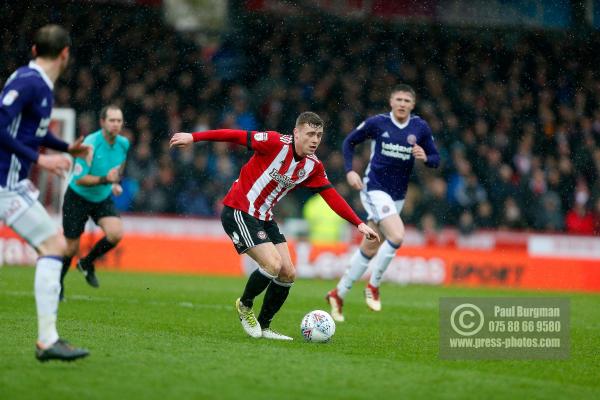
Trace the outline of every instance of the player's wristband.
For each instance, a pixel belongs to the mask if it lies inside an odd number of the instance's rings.
[[[105,176],[103,176],[99,178],[99,183],[97,184],[106,184],[110,183],[107,177]]]

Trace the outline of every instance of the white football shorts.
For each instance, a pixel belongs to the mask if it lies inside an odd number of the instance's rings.
[[[389,216],[395,214],[400,214],[404,204],[405,199],[394,201],[388,193],[378,190],[371,191],[361,190],[360,195],[361,203],[368,214],[367,219],[377,223]]]
[[[58,232],[58,228],[45,209],[38,200],[39,192],[29,180],[26,179],[21,181],[12,189],[0,187],[0,219],[3,221],[32,246],[36,248],[47,239]]]

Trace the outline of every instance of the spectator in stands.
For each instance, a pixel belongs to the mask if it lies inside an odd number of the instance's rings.
[[[103,103],[114,102],[121,106],[135,133],[130,159],[134,159],[140,146],[149,159],[127,168],[126,176],[144,187],[157,185],[159,169],[155,160],[175,154],[164,149],[165,132],[179,129],[199,131],[218,125],[269,127],[276,130],[294,123],[290,118],[311,107],[327,118],[327,134],[318,154],[328,163],[328,154],[339,147],[344,135],[360,122],[360,117],[385,111],[387,98],[385,89],[401,78],[419,89],[420,97],[415,112],[428,120],[443,160],[440,172],[446,182],[451,209],[446,220],[437,219],[441,225],[454,224],[463,210],[454,193],[473,173],[486,194],[495,218],[506,222],[505,201],[512,197],[510,212],[518,211],[520,223],[513,221],[509,225],[547,229],[536,214],[541,208],[543,191],[531,202],[530,182],[545,177],[546,190],[559,194],[561,211],[573,209],[575,184],[581,175],[588,181],[591,198],[600,198],[600,101],[594,89],[600,82],[594,68],[597,56],[588,44],[561,32],[531,34],[526,30],[510,32],[511,40],[504,41],[501,51],[490,53],[489,41],[461,28],[427,29],[389,26],[384,29],[366,29],[355,35],[352,22],[337,19],[316,34],[312,25],[279,19],[274,15],[240,19],[235,41],[228,31],[217,48],[208,50],[165,24],[159,8],[131,7],[112,3],[110,28],[102,17],[105,8],[78,2],[60,2],[52,8],[39,2],[13,2],[0,19],[10,30],[0,32],[4,51],[0,66],[0,76],[7,77],[20,62],[19,56],[29,50],[16,32],[25,32],[49,13],[86,29],[75,29],[74,43],[102,43],[102,47],[80,47],[65,82],[57,82],[55,104],[77,110],[79,134],[96,130],[95,119],[87,116]],[[205,192],[213,210],[228,188],[214,179],[215,168],[199,173],[200,189]],[[409,204],[405,204],[406,223],[417,224],[422,214],[436,208],[426,202],[434,200],[419,176],[415,181],[426,194],[412,218]],[[356,167],[362,171],[369,161],[369,148],[355,156]],[[407,41],[419,42],[419,47],[398,49],[394,38],[400,36]],[[138,192],[134,209],[144,211],[148,201],[141,199],[151,187]],[[343,169],[327,165],[331,176],[343,174]],[[236,167],[243,161],[236,149],[231,157]],[[476,222],[480,201],[471,204]],[[184,193],[189,187],[183,184],[170,192]],[[359,205],[358,194],[353,193],[348,203]],[[299,207],[290,207],[290,215],[300,217]],[[127,29],[131,26],[149,26],[153,29]],[[292,203],[304,194],[291,193]],[[197,150],[208,153],[213,147],[201,147]],[[503,31],[494,32],[502,43]],[[145,44],[161,41],[161,47]],[[565,60],[592,60],[588,62],[569,62]],[[19,18],[25,14],[39,17]],[[464,55],[457,64],[457,54]]]
[[[558,232],[563,230],[564,228],[565,219],[561,204],[560,198],[556,192],[552,191],[549,191],[542,195],[534,213],[534,228],[538,230],[544,230],[552,232]]]
[[[474,218],[473,214],[469,209],[465,209],[459,217],[458,224],[458,229],[461,235],[467,236],[473,233],[476,227]]]
[[[594,204],[594,230],[593,234],[596,236],[600,236],[600,198],[597,198]]]
[[[584,183],[580,182],[575,194],[575,200],[573,208],[567,213],[565,222],[566,230],[569,233],[585,235],[592,235],[594,232],[594,216],[587,206],[589,198],[589,193]]]
[[[492,205],[488,200],[478,203],[475,216],[475,227],[480,228],[491,229],[496,227],[497,225],[495,218],[494,218]]]
[[[455,195],[459,204],[463,209],[472,210],[480,203],[487,200],[487,194],[484,188],[480,184],[477,175],[473,173],[469,173],[464,180],[463,184],[456,188]]]
[[[426,186],[423,199],[420,203],[421,208],[420,213],[424,215],[429,214],[435,223],[436,227],[442,227],[453,224],[455,221],[452,220],[451,210],[447,198],[447,185],[445,180],[440,177],[435,177],[428,182]]]
[[[503,213],[500,220],[499,227],[501,229],[523,229],[527,227],[527,223],[523,218],[522,212],[516,200],[512,197],[508,197],[504,202],[504,206]]]

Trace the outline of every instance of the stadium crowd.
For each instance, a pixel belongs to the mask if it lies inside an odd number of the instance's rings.
[[[576,37],[567,32],[493,30],[487,38],[483,31],[424,25],[399,25],[320,18],[318,24],[304,19],[235,15],[217,45],[199,45],[190,34],[177,33],[162,20],[160,9],[114,5],[95,7],[83,2],[64,2],[50,10],[53,20],[70,28],[73,37],[72,66],[55,90],[56,106],[73,107],[77,113],[78,136],[97,130],[99,108],[111,102],[122,106],[127,126],[125,133],[132,143],[123,184],[126,193],[115,201],[123,211],[178,214],[210,217],[218,215],[220,202],[247,156],[245,149],[221,143],[205,144],[175,152],[168,149],[170,133],[225,128],[275,130],[290,134],[297,114],[308,109],[319,113],[327,123],[325,138],[317,154],[324,160],[331,181],[358,211],[362,211],[357,193],[346,185],[340,143],[367,116],[388,111],[388,89],[399,81],[412,85],[417,92],[416,114],[428,121],[443,159],[441,168],[433,171],[417,167],[402,214],[404,222],[430,232],[454,224],[465,234],[480,228],[528,229],[600,235],[600,78],[597,74],[599,36]],[[12,30],[2,29],[0,75],[4,80],[17,66],[27,62],[30,26],[39,26],[48,20],[33,20],[49,14],[24,12],[25,5],[15,6],[0,17],[5,26],[11,21]],[[297,201],[305,202],[310,193],[297,191],[279,205],[278,216],[301,216]],[[370,148],[364,145],[355,168],[361,171],[368,164]]]

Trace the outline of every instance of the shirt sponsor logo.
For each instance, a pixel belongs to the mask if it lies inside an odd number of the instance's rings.
[[[267,141],[268,137],[268,133],[266,132],[258,132],[254,134],[254,137],[255,141]]]
[[[293,180],[289,177],[284,175],[281,175],[276,169],[272,169],[269,174],[270,177],[280,184],[287,188],[291,188],[295,186],[295,184]]]
[[[4,97],[2,101],[2,103],[4,106],[8,106],[12,105],[19,95],[19,92],[15,90],[10,90]]]
[[[390,157],[397,158],[403,160],[410,160],[412,153],[412,147],[408,146],[403,146],[398,144],[392,143],[382,142],[381,154]]]

